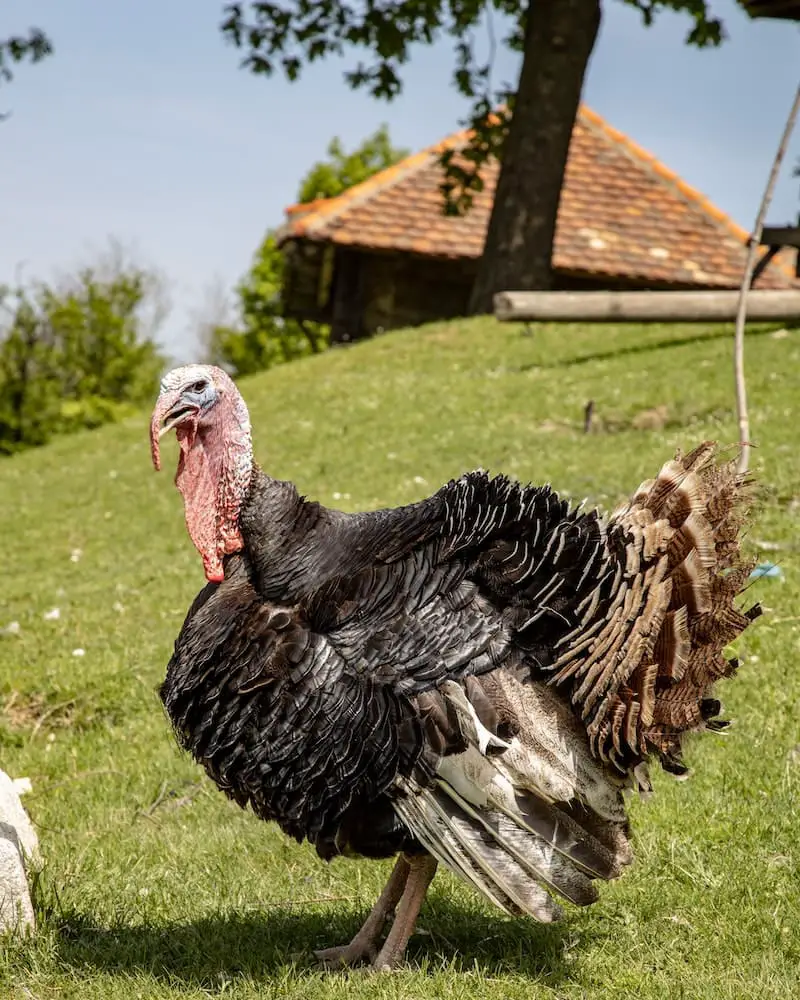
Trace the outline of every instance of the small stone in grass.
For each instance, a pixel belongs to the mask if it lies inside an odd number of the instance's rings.
[[[753,543],[760,549],[767,551],[779,551],[785,547],[781,543],[758,539],[753,539]]]
[[[72,655],[76,657],[81,657],[85,655],[85,649],[79,647],[72,650]]]
[[[44,620],[58,620],[60,617],[60,609],[56,607],[44,612],[43,616]]]

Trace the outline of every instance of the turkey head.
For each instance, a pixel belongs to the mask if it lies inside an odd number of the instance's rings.
[[[192,364],[173,369],[161,380],[160,393],[153,411],[150,432],[152,461],[156,470],[160,469],[160,438],[169,431],[174,430],[181,450],[175,482],[183,497],[186,523],[189,534],[202,559],[206,577],[211,583],[224,580],[223,556],[243,549],[244,544],[238,524],[241,507],[250,485],[253,459],[249,416],[246,405],[230,377],[220,367]]]

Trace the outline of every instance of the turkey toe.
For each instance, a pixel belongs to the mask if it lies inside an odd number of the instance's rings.
[[[384,929],[386,921],[393,916],[395,909],[403,894],[409,876],[410,866],[407,860],[401,856],[397,861],[387,883],[361,928],[352,941],[345,945],[316,951],[315,955],[322,965],[326,967],[341,965],[351,966],[374,960],[378,953],[381,935]]]

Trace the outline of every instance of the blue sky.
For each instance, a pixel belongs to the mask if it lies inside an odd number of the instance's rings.
[[[214,288],[231,287],[245,268],[266,227],[281,222],[283,208],[294,200],[299,180],[336,134],[350,147],[386,120],[395,144],[418,150],[457,128],[467,106],[451,86],[452,51],[447,39],[417,53],[409,67],[404,95],[388,105],[351,91],[342,80],[342,62],[320,63],[294,84],[252,76],[238,69],[239,52],[225,44],[217,29],[223,0],[4,0],[0,37],[36,24],[51,33],[57,54],[37,67],[21,67],[13,85],[0,88],[0,109],[12,112],[0,129],[0,283],[22,276],[47,278],[93,259],[113,236],[141,262],[158,267],[168,279],[173,309],[161,335],[176,360],[192,357],[198,318],[210,311]],[[699,52],[682,45],[687,20],[665,13],[649,31],[642,27],[638,13],[618,0],[606,0],[603,25],[584,91],[585,102],[683,176],[748,229],[752,223],[800,72],[800,31],[786,22],[748,21],[731,0],[712,0],[712,8],[726,19],[731,38],[720,50]],[[790,176],[800,154],[799,126],[768,218],[776,223],[795,219],[800,208],[800,180]],[[502,51],[496,57],[496,79],[515,79],[516,58]]]

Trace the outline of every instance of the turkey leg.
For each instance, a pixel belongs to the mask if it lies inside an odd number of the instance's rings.
[[[349,944],[317,951],[314,955],[325,965],[354,965],[367,960],[373,960],[377,954],[379,941],[386,920],[392,916],[398,903],[403,895],[411,867],[409,862],[402,854],[398,859],[387,883],[361,928]]]
[[[429,855],[411,857],[407,863],[409,868],[405,887],[392,927],[379,953],[372,963],[375,970],[384,971],[393,969],[403,956],[409,939],[413,931],[424,898],[437,869],[437,860]]]

